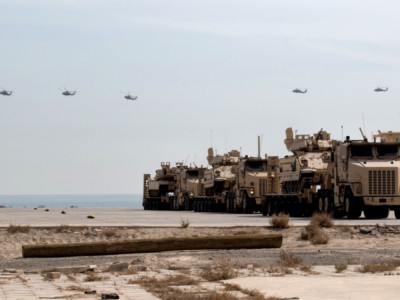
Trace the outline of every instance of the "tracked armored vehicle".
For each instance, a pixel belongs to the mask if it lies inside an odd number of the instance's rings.
[[[180,173],[184,168],[182,163],[177,163],[175,167],[171,167],[169,162],[166,163],[162,162],[161,165],[161,169],[156,170],[156,174],[153,179],[150,174],[144,174],[143,191],[143,206],[145,210],[166,210],[173,209],[175,204],[176,192],[179,183],[180,177]]]
[[[203,185],[204,189],[204,195],[199,196],[194,199],[193,206],[195,212],[202,211],[210,212],[213,211],[225,211],[230,200],[228,199],[234,199],[234,189],[238,167],[240,154],[237,150],[233,150],[226,154],[220,155],[214,155],[213,149],[209,147],[207,159],[212,168],[204,171]]]
[[[287,128],[286,135],[285,144],[287,148],[293,155],[271,161],[270,168],[279,169],[278,175],[279,181],[279,186],[271,187],[271,192],[267,194],[263,198],[263,215],[269,215],[276,214],[281,212],[288,213],[292,216],[308,216],[314,211],[319,199],[319,189],[323,188],[325,174],[330,160],[332,148],[332,141],[330,138],[330,134],[322,130],[312,136],[304,134],[293,136],[293,132],[292,128]],[[267,175],[271,177],[272,173]]]

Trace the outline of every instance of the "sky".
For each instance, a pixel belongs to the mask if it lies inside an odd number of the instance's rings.
[[[219,154],[235,149],[251,156],[257,156],[257,135],[262,137],[262,153],[281,156],[288,154],[283,142],[286,128],[291,126],[297,133],[312,134],[323,128],[336,140],[348,135],[357,139],[361,137],[359,127],[364,128],[368,138],[378,131],[400,131],[399,89],[397,85],[400,78],[400,2],[392,0],[283,1],[277,0],[186,0],[182,1],[154,0],[139,1],[131,0],[34,0],[0,0],[0,88],[15,91],[10,97],[0,96],[0,194],[121,194],[142,193],[143,173],[154,174],[161,162],[183,162],[206,166],[207,149],[212,145]],[[74,97],[66,97],[61,94],[64,88],[78,91]],[[123,98],[128,92],[139,97],[136,101],[128,101]],[[387,93],[373,92],[377,86],[390,87]],[[291,93],[294,88],[307,89],[307,94]]]

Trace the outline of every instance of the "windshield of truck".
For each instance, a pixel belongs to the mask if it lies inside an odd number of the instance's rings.
[[[380,157],[397,157],[398,155],[398,146],[396,145],[378,145],[377,148],[377,156]]]
[[[199,173],[196,169],[196,171],[194,170],[190,170],[192,171],[187,171],[187,177],[191,179],[197,179],[199,175]]]
[[[351,145],[350,148],[350,152],[352,157],[366,157],[370,158],[373,156],[372,153],[372,146],[370,145]]]
[[[247,161],[247,169],[251,171],[263,171],[264,169],[264,162],[262,161]]]

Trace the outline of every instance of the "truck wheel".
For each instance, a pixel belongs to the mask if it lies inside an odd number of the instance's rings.
[[[395,208],[394,211],[396,219],[400,219],[400,208]]]
[[[190,200],[189,200],[188,196],[185,195],[184,198],[184,208],[187,212],[188,211],[192,210],[192,208],[190,204]]]
[[[324,195],[321,194],[323,193],[321,193],[318,199],[318,213],[324,213],[326,209],[325,203],[325,199]]]
[[[348,188],[345,193],[345,197],[344,202],[345,210],[347,214],[347,218],[350,219],[357,219],[359,218],[361,214],[361,210],[360,205],[357,198],[354,197],[352,193]]]
[[[243,193],[242,199],[243,211],[246,214],[250,214],[254,212],[254,210],[251,201],[248,196],[247,193]]]

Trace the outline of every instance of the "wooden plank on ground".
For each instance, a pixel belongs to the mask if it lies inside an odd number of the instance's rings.
[[[31,257],[51,257],[74,256],[99,255],[105,255],[131,253],[152,252],[183,250],[216,249],[264,248],[280,248],[282,244],[282,234],[242,234],[244,235],[221,236],[193,237],[175,237],[156,239],[145,239],[118,241],[108,241],[81,243],[59,244],[22,245],[22,254],[24,258]]]

